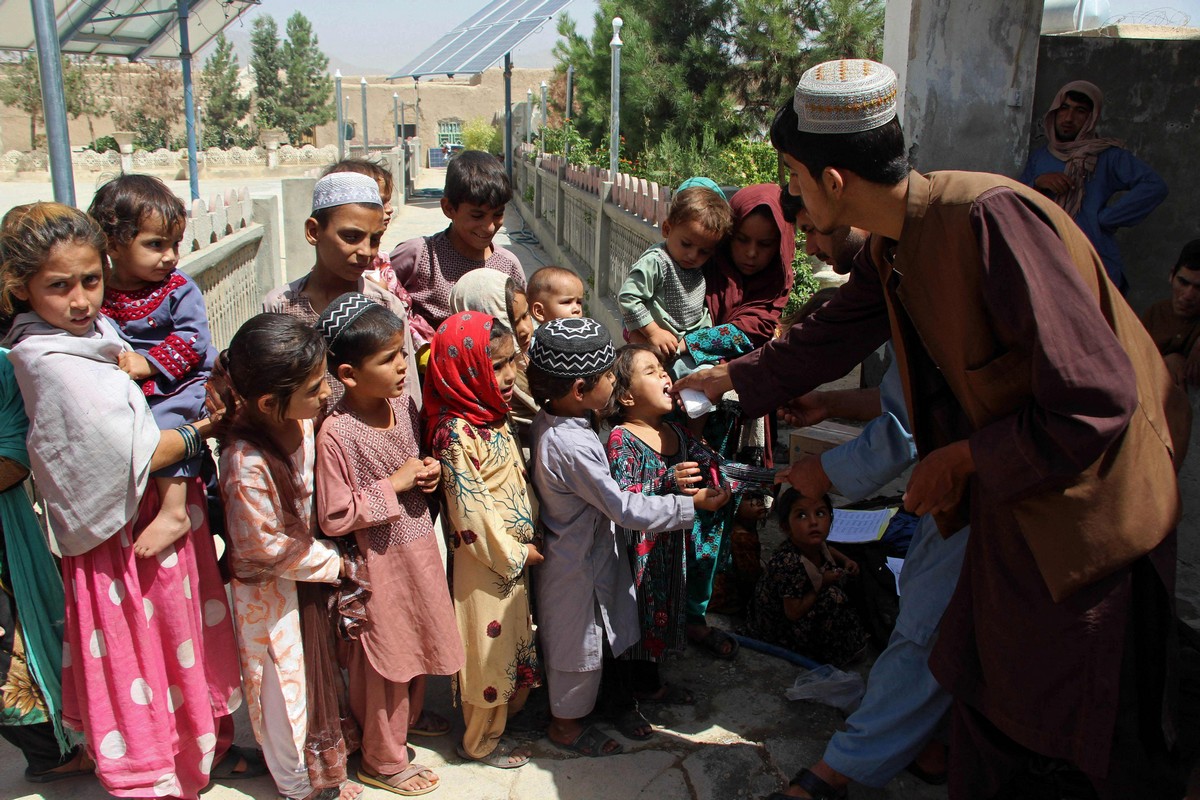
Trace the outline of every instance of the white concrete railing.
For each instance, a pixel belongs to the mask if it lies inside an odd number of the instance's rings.
[[[241,325],[261,310],[262,298],[278,280],[278,230],[280,222],[275,198],[251,200],[248,188],[237,191],[231,190],[224,195],[214,195],[209,202],[194,200],[189,210],[183,241],[180,268],[198,283],[204,297],[214,344],[219,350],[224,348]]]
[[[237,167],[272,167],[269,147],[257,146],[246,149],[235,147],[229,149],[211,148],[199,151],[198,158],[202,165],[212,168]],[[316,147],[309,145],[295,147],[285,144],[275,150],[278,166],[325,165],[336,161],[337,151],[336,146]],[[133,172],[187,166],[187,150],[158,149],[153,151],[135,150],[130,157]],[[122,168],[121,154],[115,150],[103,152],[84,150],[72,152],[72,165],[75,170],[93,172],[118,171]],[[9,171],[22,172],[46,171],[49,167],[48,154],[38,151],[30,152],[11,150],[0,156],[0,164]]]
[[[580,169],[568,166],[560,156],[543,156],[533,163],[526,158],[532,150],[521,146],[514,161],[514,199],[527,223],[539,238],[543,249],[560,264],[574,269],[583,279],[587,288],[587,313],[606,325],[615,336],[621,335],[621,316],[615,298],[631,266],[646,248],[661,240],[659,225],[669,209],[670,191],[644,180],[621,174],[612,182],[608,170],[596,168]]]

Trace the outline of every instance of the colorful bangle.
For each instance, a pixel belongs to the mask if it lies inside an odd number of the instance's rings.
[[[194,425],[189,423],[176,429],[180,434],[183,439],[185,448],[184,456],[182,460],[190,460],[198,456],[201,451],[201,439],[197,429]]]

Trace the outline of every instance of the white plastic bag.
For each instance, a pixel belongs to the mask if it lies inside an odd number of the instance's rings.
[[[859,674],[840,670],[826,663],[812,670],[802,670],[791,687],[786,690],[785,694],[789,700],[810,700],[835,707],[847,714],[852,713],[858,706],[865,693],[865,682]]]

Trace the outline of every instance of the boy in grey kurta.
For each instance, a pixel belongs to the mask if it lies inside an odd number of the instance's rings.
[[[620,553],[612,524],[658,533],[692,527],[695,508],[719,507],[729,500],[728,491],[700,490],[692,495],[650,496],[623,491],[612,478],[603,447],[590,425],[591,415],[607,407],[611,396],[614,352],[610,336],[598,323],[585,317],[554,320],[536,331],[529,353],[530,391],[543,408],[534,419],[533,481],[541,503],[540,514],[545,532],[544,561],[537,570],[538,624],[553,717],[549,738],[559,745],[588,756],[614,755],[621,746],[593,727],[584,727],[579,721],[593,710],[599,689],[604,643],[617,656],[640,639],[635,593],[628,565]],[[699,469],[683,466],[683,485],[691,487],[699,478]]]

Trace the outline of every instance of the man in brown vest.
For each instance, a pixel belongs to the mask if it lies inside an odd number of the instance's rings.
[[[970,522],[973,530],[957,589],[945,614],[929,667],[953,696],[949,797],[956,799],[1035,796],[1030,782],[1051,783],[1060,796],[1139,797],[1179,796],[1181,789],[1167,763],[1174,741],[1171,689],[1176,525],[1179,514],[1172,435],[1164,409],[1177,391],[1149,336],[1111,282],[1089,241],[1062,209],[1035,191],[1000,176],[955,171],[922,175],[909,170],[895,109],[896,79],[890,68],[868,61],[837,61],[809,69],[770,133],[816,230],[828,232],[848,224],[868,230],[874,270],[861,270],[811,319],[755,353],[676,383],[715,396],[738,388],[746,415],[757,416],[841,375],[890,336],[896,352],[919,459],[904,497],[908,511],[933,514],[944,536]],[[803,769],[784,796],[837,797],[843,794]]]

